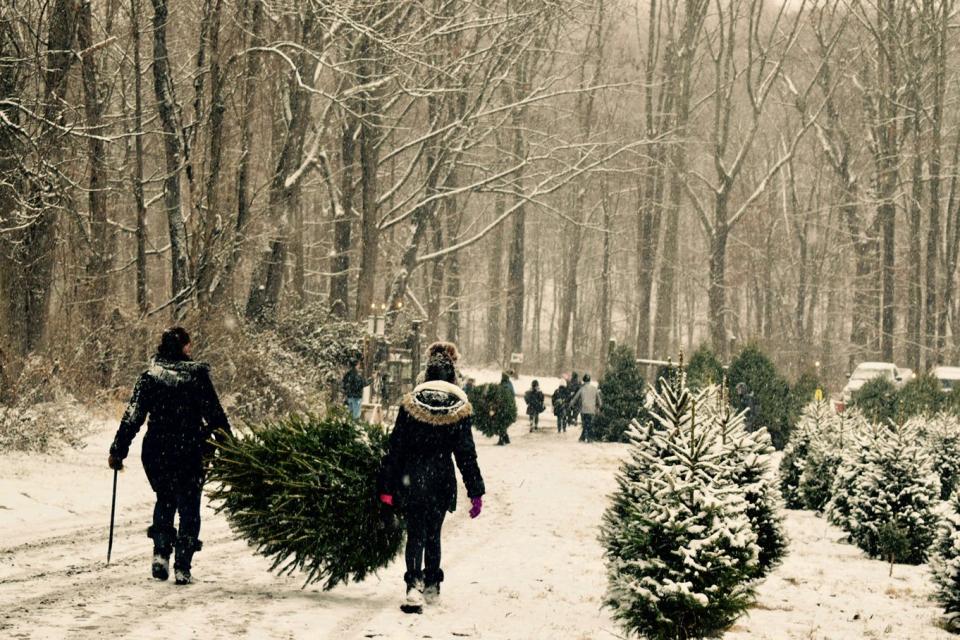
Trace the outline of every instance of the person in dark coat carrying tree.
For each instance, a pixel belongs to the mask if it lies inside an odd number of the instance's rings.
[[[149,416],[147,432],[143,441],[141,457],[145,472],[157,499],[148,536],[153,539],[152,576],[160,581],[169,578],[169,557],[175,548],[175,579],[179,586],[192,582],[191,571],[193,554],[202,547],[199,535],[201,523],[200,510],[206,462],[213,453],[212,435],[220,439],[231,429],[213,385],[208,364],[190,360],[191,342],[189,334],[182,327],[174,327],[163,332],[156,354],[147,370],[140,375],[111,447],[108,462],[111,469],[121,470],[133,439]],[[175,513],[179,513],[179,531],[173,527]]]
[[[389,449],[382,462],[378,483],[379,500],[402,511],[407,520],[406,565],[406,601],[402,608],[407,613],[420,613],[424,604],[437,602],[444,575],[441,566],[441,529],[447,511],[455,511],[457,487],[453,458],[458,466],[472,504],[469,516],[474,519],[480,514],[485,487],[478,464],[472,432],[472,407],[464,392],[455,383],[454,357],[449,351],[454,345],[438,343],[430,347],[425,380],[403,399],[389,442]]]
[[[539,382],[534,380],[529,390],[525,393],[524,398],[526,405],[526,412],[530,421],[530,432],[539,431],[539,414],[544,412],[545,408],[544,399],[544,395],[539,386]]]

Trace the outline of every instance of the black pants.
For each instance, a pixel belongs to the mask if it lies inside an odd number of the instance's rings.
[[[200,513],[203,483],[204,479],[202,473],[180,473],[174,472],[162,476],[150,478],[152,487],[156,493],[157,501],[154,510],[153,521],[154,531],[173,531],[174,516],[179,512],[179,525],[178,538],[196,540],[199,535],[201,523]]]
[[[567,417],[565,411],[560,411],[562,412],[556,414],[557,426],[558,433],[566,431],[567,421]]]
[[[439,583],[443,576],[440,566],[441,560],[441,530],[447,510],[436,505],[410,505],[407,510],[407,538],[405,555],[407,571],[405,578],[408,583],[422,575],[427,583]]]
[[[581,431],[580,441],[586,442],[590,442],[592,440],[591,435],[591,429],[592,423],[594,416],[591,414],[584,413],[581,414],[583,422],[582,433]]]
[[[531,430],[539,428],[539,416],[538,412],[533,414],[528,414],[529,420],[530,420]]]

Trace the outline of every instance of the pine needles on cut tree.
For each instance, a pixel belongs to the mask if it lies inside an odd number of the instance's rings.
[[[214,488],[210,494],[237,534],[274,562],[270,569],[281,573],[306,572],[305,585],[322,581],[324,591],[351,580],[358,581],[388,564],[400,551],[405,528],[392,509],[380,503],[375,496],[376,477],[389,437],[382,427],[352,421],[345,412],[335,411],[324,417],[294,415],[259,427],[243,437],[230,437],[220,445],[209,476]]]
[[[517,411],[515,398],[508,389],[499,384],[490,383],[475,386],[468,394],[469,398],[474,410],[473,426],[487,437],[498,437],[498,444],[509,444],[508,428],[517,420]]]

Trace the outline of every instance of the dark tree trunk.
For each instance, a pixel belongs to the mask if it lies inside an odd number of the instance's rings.
[[[189,291],[189,269],[187,251],[187,234],[182,212],[180,178],[181,165],[183,161],[182,136],[176,100],[173,93],[174,83],[171,73],[166,37],[167,33],[168,9],[167,0],[152,0],[154,12],[153,19],[153,63],[154,91],[163,134],[166,176],[163,183],[164,195],[163,200],[168,223],[171,252],[171,295],[177,315],[181,313],[187,302]]]
[[[341,131],[341,155],[340,192],[339,202],[331,199],[334,210],[334,235],[330,269],[331,275],[330,279],[329,306],[335,317],[347,318],[349,306],[349,272],[352,229],[355,173],[355,153],[357,125],[354,119],[346,115],[346,121]]]
[[[142,87],[141,30],[140,0],[131,0],[131,23],[133,47],[134,97],[133,128],[134,135],[134,165],[131,179],[136,211],[136,292],[137,306],[141,315],[146,315],[148,308],[146,247],[147,233],[146,217],[147,213],[143,189],[144,177],[144,153],[142,132],[143,124]]]
[[[77,32],[78,46],[86,52],[81,61],[81,72],[84,95],[84,108],[87,127],[93,135],[87,139],[88,159],[88,195],[90,254],[86,266],[86,284],[84,294],[85,319],[88,327],[99,327],[104,320],[104,306],[109,294],[109,271],[113,261],[113,246],[111,228],[108,222],[107,199],[108,188],[107,161],[102,120],[105,108],[100,92],[96,54],[94,47],[93,26],[91,2],[84,2],[81,6]]]

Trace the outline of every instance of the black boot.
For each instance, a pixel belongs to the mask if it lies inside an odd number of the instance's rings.
[[[424,601],[424,582],[422,572],[418,571],[408,572],[403,576],[406,584],[406,598],[404,603],[400,609],[406,613],[422,613]]]
[[[443,570],[438,569],[436,570],[429,570],[425,572],[425,585],[423,594],[425,603],[429,605],[435,604],[439,601],[440,593],[440,584],[444,578]]]
[[[176,540],[176,530],[172,527],[159,527],[154,525],[148,528],[147,534],[154,542],[151,570],[153,578],[163,581],[167,580],[169,576],[169,558],[173,549],[175,538]]]
[[[181,536],[176,539],[176,554],[174,567],[175,573],[175,581],[177,585],[186,585],[192,582],[191,570],[193,554],[202,548],[202,543],[199,539],[190,537]]]

